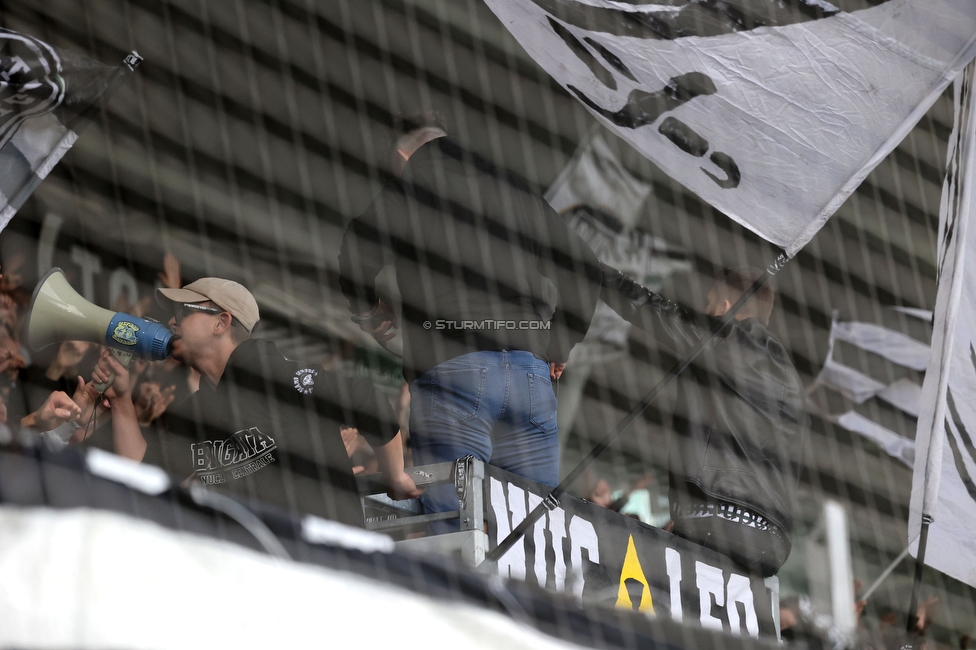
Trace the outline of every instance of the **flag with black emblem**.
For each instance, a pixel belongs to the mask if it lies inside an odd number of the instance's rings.
[[[123,65],[110,66],[80,55],[56,48],[31,36],[6,29],[0,29],[0,232],[16,212],[76,140],[80,131],[90,119],[99,99],[120,77],[121,71],[134,69],[141,59],[134,53],[127,56]]]
[[[909,526],[909,540],[919,535],[923,515],[931,517],[925,563],[976,588],[976,555],[973,551],[973,541],[976,537],[976,221],[976,188],[972,185],[976,170],[976,97],[973,86],[976,79],[976,64],[971,64],[955,83],[955,124],[950,140],[947,169],[940,212],[938,264],[939,282],[935,313],[931,357],[923,384],[916,442],[916,454]]]
[[[533,59],[603,122],[678,181],[736,221],[793,255],[802,248],[880,161],[901,141],[953,78],[976,53],[976,0],[583,0],[486,0],[488,5]]]

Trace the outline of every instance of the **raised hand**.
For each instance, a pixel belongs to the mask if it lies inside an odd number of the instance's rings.
[[[22,420],[22,424],[30,427],[38,431],[49,431],[56,428],[68,420],[76,419],[81,412],[81,408],[65,393],[61,391],[54,391],[47,398],[41,408]]]
[[[398,320],[396,315],[392,308],[384,302],[380,300],[372,317],[360,324],[360,328],[371,335],[376,341],[382,344],[390,340],[396,336],[395,332],[389,330],[398,327]]]
[[[115,375],[114,382],[105,390],[105,396],[111,400],[130,397],[132,389],[132,379],[126,366],[122,366],[109,349],[103,348],[100,358],[92,374],[92,380],[96,383],[106,383],[111,377],[113,371]]]
[[[171,252],[167,252],[163,259],[164,270],[157,274],[164,287],[169,288],[180,288],[181,284],[180,263],[177,257]]]
[[[80,424],[85,425],[92,419],[92,411],[98,405],[101,398],[95,387],[90,383],[86,383],[82,376],[78,376],[78,384],[73,395],[72,400],[79,408],[79,414],[74,420]],[[106,407],[108,406],[107,400],[102,400],[102,405]]]
[[[91,344],[83,341],[65,341],[60,345],[56,361],[62,368],[66,369],[75,367],[80,363]]]

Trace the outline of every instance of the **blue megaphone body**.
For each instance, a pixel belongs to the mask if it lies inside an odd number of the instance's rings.
[[[27,316],[27,341],[30,348],[35,351],[53,344],[65,341],[80,340],[106,345],[117,350],[149,360],[163,360],[171,355],[173,335],[164,324],[120,312],[113,312],[90,303],[73,289],[60,268],[53,268],[42,278],[33,294]]]

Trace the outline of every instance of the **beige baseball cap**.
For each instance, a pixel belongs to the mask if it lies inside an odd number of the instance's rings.
[[[169,308],[172,303],[194,303],[210,301],[236,318],[249,333],[260,319],[258,306],[252,294],[242,284],[226,279],[207,277],[195,281],[180,289],[161,288],[156,290],[156,300],[163,308]]]

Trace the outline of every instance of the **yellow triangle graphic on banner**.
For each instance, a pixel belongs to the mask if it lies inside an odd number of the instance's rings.
[[[638,611],[654,614],[654,607],[649,585],[641,566],[632,535],[628,539],[628,546],[621,572],[619,583],[618,596],[615,607],[633,610],[634,606],[627,588],[626,580],[633,579],[643,585]]]

